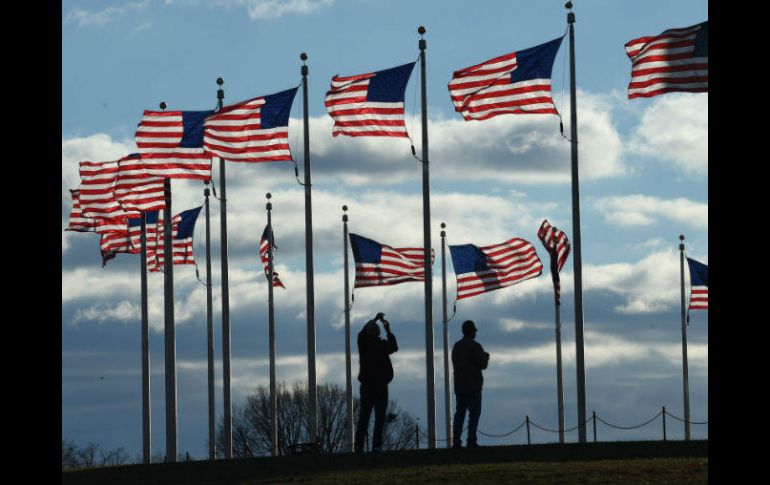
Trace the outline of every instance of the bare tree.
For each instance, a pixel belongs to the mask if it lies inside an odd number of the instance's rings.
[[[62,442],[62,469],[79,468],[86,468],[104,466],[114,466],[129,463],[130,459],[124,448],[120,447],[112,450],[103,450],[100,445],[93,443],[80,447],[72,441],[65,439]]]
[[[238,457],[269,455],[271,448],[271,425],[269,388],[261,386],[248,396],[245,406],[233,406],[233,456]],[[290,387],[282,382],[277,386],[278,416],[278,450],[281,455],[291,454],[291,446],[309,441],[308,391],[305,383],[295,383]],[[346,420],[346,397],[343,387],[333,384],[326,384],[317,386],[318,414],[318,437],[322,453],[344,453],[347,449]],[[395,401],[389,400],[383,434],[383,450],[415,448],[414,433],[416,421],[410,414],[400,409]],[[224,437],[223,422],[221,420],[217,436],[217,448],[219,456],[224,456]],[[354,426],[357,422],[359,411],[359,399],[354,397]],[[367,436],[371,436],[374,419],[372,415]]]

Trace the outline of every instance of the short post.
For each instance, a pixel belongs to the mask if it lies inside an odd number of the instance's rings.
[[[666,409],[664,405],[662,408],[662,413],[663,433],[663,441],[667,441],[666,430]]]
[[[530,422],[528,414],[526,417],[527,438],[527,444],[530,445],[531,445],[530,425]]]
[[[595,409],[592,413],[593,425],[593,430],[594,442],[597,442],[596,422],[596,416]]]

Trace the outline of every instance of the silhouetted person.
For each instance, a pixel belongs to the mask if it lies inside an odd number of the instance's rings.
[[[463,338],[455,343],[452,350],[452,360],[454,372],[454,389],[456,397],[456,410],[453,423],[453,448],[461,448],[461,436],[466,410],[469,414],[466,448],[477,447],[477,428],[481,410],[481,394],[483,383],[482,369],[486,369],[489,361],[489,355],[475,339],[477,329],[473,321],[467,319],[462,325]]]
[[[393,380],[393,369],[389,355],[398,350],[396,339],[390,328],[389,322],[384,319],[384,313],[378,313],[375,318],[366,323],[358,335],[358,343],[360,368],[358,379],[361,383],[360,388],[360,411],[358,425],[356,429],[355,444],[355,452],[361,452],[364,447],[365,437],[372,409],[375,413],[375,418],[372,443],[372,451],[381,451],[388,398],[388,384]],[[380,330],[376,320],[381,320],[387,335],[387,339],[380,339]]]

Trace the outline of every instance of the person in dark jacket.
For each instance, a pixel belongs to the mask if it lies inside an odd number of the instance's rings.
[[[360,411],[358,424],[356,429],[355,444],[355,452],[361,452],[364,447],[365,435],[367,430],[372,409],[374,409],[375,418],[372,442],[372,451],[381,451],[385,419],[388,400],[388,384],[393,380],[393,368],[389,355],[398,350],[396,338],[391,331],[389,322],[384,319],[384,313],[378,313],[375,318],[366,323],[358,335],[358,342],[360,370],[358,377],[360,384]],[[381,320],[387,335],[387,339],[380,339],[380,330],[376,320]]]
[[[461,436],[466,410],[469,414],[466,448],[478,447],[477,440],[477,428],[481,410],[481,392],[483,384],[482,370],[488,367],[489,355],[475,339],[477,330],[473,321],[467,319],[462,325],[463,338],[455,343],[452,350],[452,359],[454,374],[454,388],[456,399],[456,410],[453,423],[453,448],[461,448]]]

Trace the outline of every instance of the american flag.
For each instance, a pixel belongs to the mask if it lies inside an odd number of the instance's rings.
[[[669,29],[658,35],[642,37],[629,41],[625,46],[627,54],[632,62],[631,80],[628,89],[628,98],[650,97],[669,92],[708,92],[708,21],[690,27]]]
[[[145,110],[136,132],[135,138],[142,162],[148,174],[168,178],[184,178],[208,180],[211,178],[211,155],[205,152],[203,146],[204,119],[215,111],[155,111]]]
[[[503,55],[474,66],[455,71],[448,87],[456,111],[461,113],[466,121],[487,119],[501,114],[558,113],[551,97],[551,72],[555,57],[563,38],[559,38],[543,44],[523,50]]]
[[[292,103],[298,88],[294,88],[276,94],[255,98],[226,107],[204,120],[204,148],[212,154],[233,162],[253,162],[292,161],[288,138],[288,124]]]
[[[690,299],[689,309],[708,309],[708,266],[688,257],[687,260],[690,273],[691,292]]]
[[[94,232],[96,229],[96,221],[92,218],[83,216],[80,206],[79,195],[79,190],[75,189],[70,189],[70,192],[72,200],[72,208],[70,214],[68,227],[64,230],[80,232]]]
[[[267,278],[269,278],[269,261],[268,256],[269,238],[268,238],[270,230],[269,226],[266,226],[263,232],[260,242],[260,247],[259,251],[264,270]],[[273,259],[273,287],[277,287],[279,286],[285,289],[285,287],[279,278],[278,274],[275,270],[275,263]],[[272,249],[273,255],[277,248],[275,244],[274,235],[273,233],[273,242]]]
[[[81,161],[79,167],[81,182],[79,189],[79,197],[81,212],[83,216],[99,219],[112,219],[126,221],[129,215],[123,209],[114,196],[114,192],[118,177],[119,165],[118,161],[101,162]]]
[[[569,241],[565,233],[559,229],[550,225],[548,221],[544,219],[537,233],[538,237],[549,252],[553,249],[553,241],[555,238],[557,242],[558,260],[558,266],[557,270],[561,271],[569,255],[571,248]]]
[[[330,116],[334,119],[333,136],[343,135],[350,136],[375,136],[408,137],[404,121],[404,102],[405,90],[415,63],[411,63],[371,73],[349,76],[333,76],[330,90],[326,93],[325,103]]]
[[[114,198],[118,202],[125,212],[136,214],[142,212],[159,210],[165,208],[164,182],[163,178],[151,175],[146,170],[143,162],[138,154],[132,154],[118,160],[118,172],[114,190]]]
[[[172,257],[174,265],[183,264],[195,264],[193,249],[193,234],[196,221],[199,214],[203,206],[187,210],[175,215],[172,219]],[[158,221],[156,251],[156,267],[151,271],[161,271],[165,262],[164,246],[165,242],[164,229],[164,219],[161,212]]]
[[[513,285],[522,281],[539,276],[542,272],[543,267],[533,245],[527,241],[519,238],[513,238],[503,243],[479,248],[472,244],[449,246],[457,279],[457,300],[474,296],[486,292]]]
[[[122,230],[114,230],[107,232],[101,233],[100,247],[103,266],[110,260],[114,258],[119,253],[129,253],[134,254],[140,252],[141,247],[136,247],[131,244],[128,225],[129,218],[124,224]]]
[[[354,288],[372,286],[393,285],[405,282],[416,281],[424,281],[424,248],[394,248],[355,234],[351,233],[349,235],[356,268]],[[434,258],[432,249],[431,264]]]
[[[159,271],[157,264],[157,255],[158,231],[163,229],[158,224],[160,210],[145,212],[146,239],[147,261],[147,269],[150,271]],[[139,251],[136,252],[141,252],[141,218],[132,218],[128,220],[129,234],[131,245]]]

